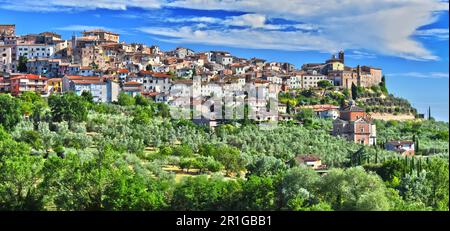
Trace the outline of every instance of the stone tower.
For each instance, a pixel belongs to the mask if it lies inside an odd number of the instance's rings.
[[[338,57],[344,65],[345,62],[344,56],[344,52],[342,49],[338,54]]]

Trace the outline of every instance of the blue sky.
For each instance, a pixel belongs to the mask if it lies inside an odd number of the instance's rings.
[[[389,90],[396,95],[408,99],[421,112],[425,113],[430,105],[433,116],[439,120],[449,121],[449,55],[448,51],[449,25],[448,1],[417,0],[405,1],[399,0],[331,1],[299,0],[228,0],[224,1],[216,0],[115,0],[79,1],[57,0],[48,1],[32,0],[0,0],[0,24],[16,24],[18,34],[37,33],[45,31],[51,31],[62,34],[65,39],[84,30],[99,27],[120,33],[123,41],[158,45],[164,50],[169,50],[179,46],[186,46],[196,51],[219,50],[227,50],[240,57],[258,57],[273,61],[284,61],[293,63],[298,67],[307,62],[321,62],[340,49],[344,49],[346,53],[346,64],[350,66],[361,64],[381,67],[386,77]]]

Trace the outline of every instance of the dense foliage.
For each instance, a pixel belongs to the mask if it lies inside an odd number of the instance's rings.
[[[331,121],[312,118],[305,112],[299,116],[310,121],[302,125],[288,122],[269,128],[251,124],[243,125],[235,123],[225,124],[213,130],[196,125],[189,121],[170,119],[167,106],[144,98],[121,95],[118,104],[94,104],[90,95],[77,96],[73,94],[56,95],[44,100],[30,92],[18,98],[0,94],[0,210],[299,210],[303,211],[320,210],[448,210],[448,148],[448,123],[432,121],[408,122],[377,122],[380,145],[373,147],[364,147],[330,135]],[[422,155],[406,159],[381,148],[382,141],[398,138],[419,140]],[[298,163],[295,157],[311,154],[320,157],[330,170],[323,175]],[[426,151],[434,147],[440,149],[433,152]]]

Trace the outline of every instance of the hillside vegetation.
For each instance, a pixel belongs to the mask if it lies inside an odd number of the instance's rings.
[[[430,121],[409,123],[401,122],[378,122],[379,140],[416,137],[419,141],[422,156],[407,159],[378,147],[366,147],[329,135],[331,121],[312,118],[310,122],[303,125],[287,122],[271,128],[257,126],[251,123],[242,124],[234,123],[221,125],[215,131],[194,124],[190,121],[170,119],[167,105],[152,102],[140,96],[135,98],[125,95],[120,95],[118,104],[94,104],[89,94],[80,97],[70,93],[52,96],[47,100],[27,92],[18,99],[0,93],[0,210],[304,210],[448,210],[448,149],[432,152],[424,151],[430,148],[448,146],[448,123]],[[309,154],[318,155],[329,168],[328,173],[322,176],[313,170],[297,163],[294,157]]]

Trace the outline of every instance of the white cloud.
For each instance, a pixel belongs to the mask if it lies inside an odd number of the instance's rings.
[[[413,34],[422,37],[431,37],[436,38],[442,40],[448,40],[449,38],[449,30],[447,27],[446,29],[442,28],[433,28],[435,29],[419,30],[417,31]]]
[[[276,1],[268,0],[177,0],[167,5],[187,8],[200,9],[242,11],[255,14],[265,15],[272,18],[281,18],[304,22],[314,25],[318,25],[323,31],[322,38],[334,41],[337,45],[336,49],[365,49],[382,54],[396,56],[416,60],[434,60],[439,59],[412,38],[417,28],[431,23],[436,20],[434,12],[448,10],[448,3],[431,0],[413,0],[409,1],[397,0],[367,0],[349,1],[281,0]]]
[[[405,73],[395,73],[387,74],[387,76],[400,77],[408,77],[421,78],[438,79],[449,78],[449,73],[443,72],[407,72]]]
[[[265,15],[257,14],[243,14],[245,15],[231,17],[223,22],[227,25],[236,26],[248,26],[254,28],[262,28],[266,26],[266,17]]]
[[[239,42],[231,45],[231,41],[241,41],[230,36],[237,36],[241,39],[244,35],[258,36],[257,41],[264,41],[264,46],[277,47],[281,44],[288,44],[296,50],[329,50],[331,46],[335,46],[333,50],[346,49],[365,50],[374,53],[399,57],[415,60],[437,60],[438,58],[416,40],[417,36],[442,39],[448,39],[448,28],[440,29],[416,30],[422,26],[430,24],[437,20],[436,11],[448,11],[449,3],[435,0],[348,0],[344,1],[326,0],[321,1],[313,0],[176,0],[102,0],[93,1],[81,0],[76,1],[66,0],[53,0],[49,1],[35,0],[0,0],[0,8],[27,11],[41,11],[82,10],[101,8],[119,10],[124,10],[130,7],[138,7],[148,9],[162,8],[162,10],[177,7],[204,10],[223,10],[244,13],[240,16],[227,17],[222,22],[220,18],[208,17],[195,17],[182,19],[171,17],[160,17],[168,23],[185,22],[198,23],[202,26],[209,24],[220,24],[224,27],[235,26],[242,26],[246,28],[239,30],[231,30],[232,34],[227,34],[228,28],[220,28],[210,29],[205,32],[195,30],[195,24],[191,29],[192,33],[178,33],[180,29],[165,29],[161,28],[156,31],[163,32],[172,31],[177,40],[196,42],[192,39],[195,33],[211,38],[217,36],[231,46],[240,46]],[[271,24],[266,21],[277,18],[299,22],[303,22],[294,25],[282,24]],[[292,32],[274,31],[288,28],[293,27],[307,32]],[[317,41],[326,42],[326,44],[317,44]],[[275,35],[288,37],[274,38]],[[213,41],[221,46],[220,41]],[[256,38],[248,37],[250,41]],[[204,42],[202,38],[197,43]],[[307,41],[314,38],[316,41]]]
[[[378,57],[375,54],[361,51],[355,50],[353,51],[350,52],[352,53],[346,53],[346,57],[350,57],[354,59],[372,59]]]
[[[174,17],[170,18],[165,18],[161,20],[165,22],[179,23],[190,22],[209,23],[221,23],[222,20],[218,18],[208,17],[189,17],[179,18]]]
[[[68,25],[68,26],[53,28],[56,30],[64,31],[68,31],[79,32],[88,30],[101,29],[108,31],[113,31],[120,34],[129,34],[128,32],[121,29],[105,27],[101,26],[97,26],[81,25]]]
[[[52,0],[48,1],[36,0],[0,0],[0,8],[12,10],[23,11],[37,11],[46,12],[63,11],[86,10],[90,10],[100,8],[104,9],[121,10],[125,10],[129,7],[136,7],[152,9],[153,8],[160,8],[162,3],[165,1],[157,0],[97,0],[93,1],[89,0],[80,0],[76,1],[70,0]]]
[[[316,50],[328,52],[334,52],[337,44],[330,40],[327,40],[322,37],[298,31],[278,31],[274,30],[270,31],[258,30],[254,30],[250,28],[245,29],[203,30],[196,29],[192,27],[185,26],[180,28],[146,27],[141,28],[137,28],[138,30],[151,35],[163,36],[169,38],[157,38],[161,41],[175,43],[197,43],[213,45],[220,45],[243,48],[266,49],[295,51],[308,50]]]

